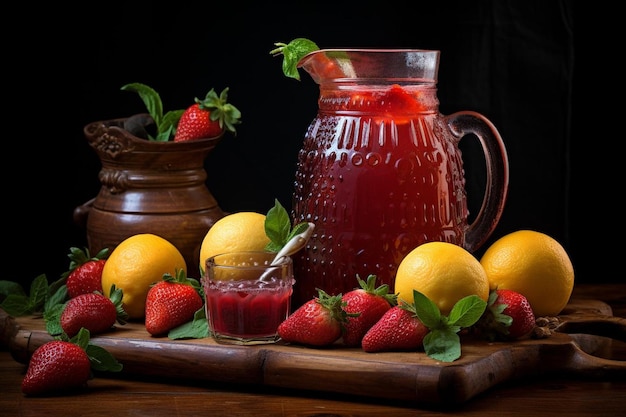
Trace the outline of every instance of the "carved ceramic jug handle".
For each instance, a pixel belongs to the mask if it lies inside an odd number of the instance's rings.
[[[473,133],[481,143],[486,165],[486,183],[481,207],[473,222],[468,225],[465,235],[465,242],[464,246],[468,251],[473,252],[481,247],[493,232],[502,214],[506,199],[508,190],[509,172],[507,152],[503,140],[494,125],[485,117],[478,113],[470,111],[461,111],[445,116],[445,120],[453,135],[460,141],[464,137]]]
[[[93,205],[95,198],[93,198],[79,206],[74,209],[73,216],[74,223],[81,228],[86,229],[87,227],[87,222],[89,213]]]

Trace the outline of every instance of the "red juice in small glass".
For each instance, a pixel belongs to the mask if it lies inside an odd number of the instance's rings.
[[[215,340],[219,342],[247,345],[252,344],[272,343],[278,340],[277,329],[279,324],[286,319],[290,311],[292,288],[294,282],[291,258],[286,258],[277,265],[270,266],[275,254],[266,252],[240,252],[218,255],[208,259],[206,265],[206,273],[202,283],[206,298],[206,311],[211,331]]]

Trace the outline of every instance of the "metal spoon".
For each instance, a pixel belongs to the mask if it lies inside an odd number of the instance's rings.
[[[290,239],[276,255],[272,262],[271,262],[270,266],[277,266],[282,259],[283,258],[294,254],[304,247],[311,236],[315,227],[314,223],[308,222],[308,228],[304,231],[296,235]],[[271,268],[264,272],[260,278],[260,280],[265,280],[274,268]]]

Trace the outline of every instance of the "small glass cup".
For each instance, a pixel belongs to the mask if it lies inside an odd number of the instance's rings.
[[[290,311],[294,280],[292,258],[284,257],[275,265],[271,265],[276,253],[250,251],[225,253],[208,258],[205,263],[205,272],[202,283],[206,299],[206,313],[210,330],[214,339],[218,342],[231,344],[246,345],[275,343],[279,338],[277,331],[279,324],[286,319]]]

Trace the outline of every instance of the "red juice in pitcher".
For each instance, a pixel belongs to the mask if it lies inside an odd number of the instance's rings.
[[[438,51],[401,50],[321,50],[304,57],[299,65],[309,72],[320,86],[317,115],[308,128],[298,157],[292,213],[294,223],[313,222],[315,229],[305,248],[294,255],[294,273],[298,280],[294,288],[293,306],[297,307],[317,295],[317,287],[331,294],[344,293],[358,286],[357,273],[363,280],[372,273],[378,277],[377,284],[388,284],[392,292],[397,267],[405,256],[418,245],[430,241],[445,241],[460,245],[471,251],[477,249],[493,231],[502,212],[508,181],[508,167],[503,143],[495,128],[480,113],[459,112],[449,116],[440,115],[436,84]],[[468,224],[468,212],[462,156],[458,144],[462,137],[471,133],[481,141],[486,154],[488,183],[482,209],[472,224]]]

